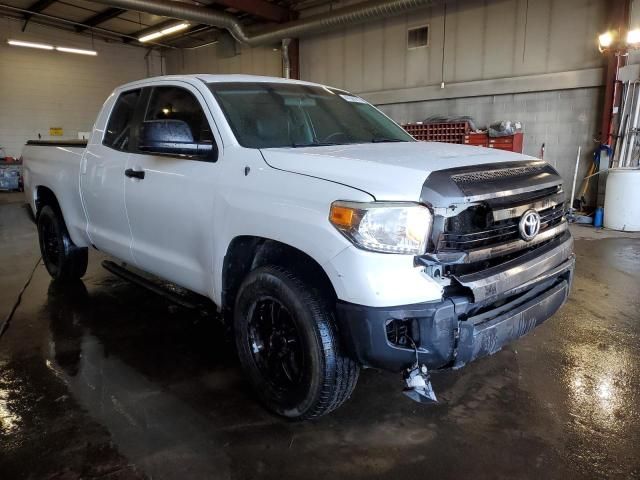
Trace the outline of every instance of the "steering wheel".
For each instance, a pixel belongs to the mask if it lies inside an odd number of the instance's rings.
[[[120,149],[124,149],[129,139],[129,133],[130,129],[127,125],[127,127],[123,129],[123,130],[112,143],[112,145],[116,148]]]
[[[348,138],[347,134],[343,132],[338,131],[332,133],[325,137],[322,141],[322,143],[337,143],[336,139],[337,140],[340,137]]]

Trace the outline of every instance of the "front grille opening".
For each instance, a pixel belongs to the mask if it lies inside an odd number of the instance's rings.
[[[556,240],[555,239],[551,239],[544,242],[539,243],[508,254],[501,255],[477,262],[462,264],[455,264],[447,266],[443,271],[443,276],[462,275],[473,273],[491,268],[524,255],[535,249],[540,248]]]
[[[418,346],[420,341],[419,332],[419,325],[417,319],[413,318],[407,319],[388,319],[386,325],[386,334],[388,342],[391,344],[399,347],[413,349],[414,345]]]
[[[449,233],[471,233],[486,230],[492,223],[492,214],[490,209],[485,205],[480,205],[469,208],[457,215],[447,219],[446,227],[445,231]]]
[[[518,225],[521,217],[515,217],[499,221],[494,221],[491,211],[487,206],[479,206],[471,207],[446,221],[444,233],[440,236],[437,251],[467,251],[480,248],[492,247],[508,242],[520,239]],[[559,204],[540,211],[541,222],[540,233],[557,225],[562,221],[565,211],[564,204]]]

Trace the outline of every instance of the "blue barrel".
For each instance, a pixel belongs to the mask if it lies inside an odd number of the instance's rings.
[[[604,210],[602,207],[597,207],[595,211],[594,218],[594,227],[597,228],[602,228],[603,224],[603,220]]]

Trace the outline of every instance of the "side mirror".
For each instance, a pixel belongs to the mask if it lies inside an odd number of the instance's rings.
[[[216,151],[215,143],[209,142],[195,142],[190,128],[188,124],[181,120],[170,119],[168,120],[152,120],[143,122],[141,128],[138,148],[140,151],[162,155],[177,155],[191,157],[214,159]]]

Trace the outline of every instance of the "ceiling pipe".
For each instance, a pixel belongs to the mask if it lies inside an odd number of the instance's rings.
[[[38,23],[42,25],[67,31],[74,31],[60,27],[54,24],[66,24],[81,27],[86,30],[95,31],[97,35],[101,35],[105,38],[122,40],[123,39],[138,40],[136,37],[95,26],[91,26],[80,22],[71,21],[64,18],[50,15],[38,12],[20,8],[0,3],[0,11],[6,10],[23,13],[23,14],[42,18],[51,21],[51,23],[43,22],[36,22],[32,19],[29,20],[34,23]],[[158,42],[147,42],[156,46],[167,48],[178,48],[171,45]],[[6,15],[6,17],[17,21],[22,21],[19,18]]]
[[[262,31],[255,33],[248,32],[245,26],[240,23],[236,17],[228,13],[205,8],[172,0],[92,0],[95,2],[110,6],[173,18],[185,21],[209,25],[225,29],[239,42],[251,46],[256,46],[279,42],[286,38],[295,38],[314,33],[322,32],[332,29],[363,23],[368,21],[390,17],[435,4],[437,0],[376,0],[347,7],[293,21]]]

